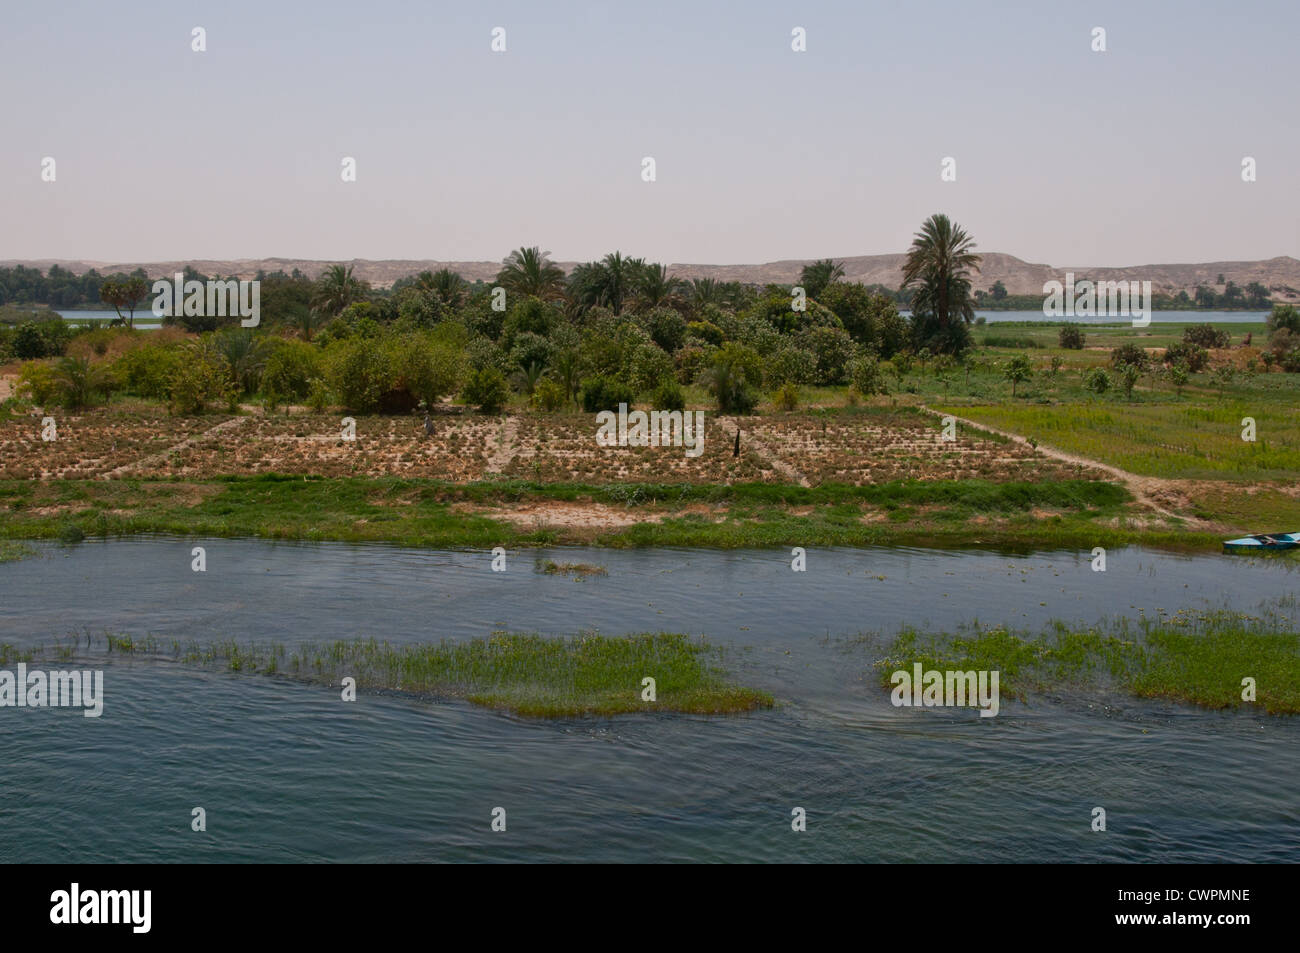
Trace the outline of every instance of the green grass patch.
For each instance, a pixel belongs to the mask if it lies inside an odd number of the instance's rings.
[[[1300,714],[1300,633],[1275,619],[1263,620],[1239,614],[1216,612],[1120,622],[1086,629],[1072,629],[1061,624],[1036,636],[1003,628],[969,629],[953,633],[923,634],[909,628],[901,632],[875,667],[884,686],[890,685],[890,674],[919,662],[926,669],[999,672],[1000,690],[1023,700],[1031,693],[1064,688],[1112,685],[1139,697],[1167,698],[1216,709],[1258,707],[1271,714]],[[1255,701],[1242,699],[1244,678],[1255,679]]]

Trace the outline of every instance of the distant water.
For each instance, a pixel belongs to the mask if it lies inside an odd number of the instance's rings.
[[[98,324],[110,322],[119,318],[115,310],[66,310],[58,312],[66,322],[76,324]],[[134,327],[138,329],[157,329],[161,327],[161,322],[148,307],[137,309],[134,319]]]
[[[1153,311],[1151,315],[1152,323],[1263,323],[1268,318],[1268,311]],[[1067,321],[1083,324],[1130,324],[1132,319],[1119,317],[1071,317],[1067,318],[1047,317],[1040,310],[997,311],[976,309],[976,318],[983,317],[988,324],[1003,322],[1041,322],[1052,323]],[[910,316],[910,310],[899,311],[905,316]]]
[[[560,634],[591,626],[609,635],[646,630],[683,630],[722,645],[736,679],[774,692],[778,709],[736,717],[662,716],[532,722],[458,703],[369,694],[344,704],[335,689],[154,661],[105,661],[105,714],[96,721],[69,710],[0,709],[0,861],[912,861],[1285,861],[1300,848],[1294,792],[1300,785],[1300,719],[1215,711],[1099,693],[1005,702],[997,718],[979,719],[972,711],[894,709],[870,668],[880,648],[853,640],[862,631],[894,632],[903,623],[944,628],[971,621],[1037,627],[1052,617],[1089,624],[1103,615],[1152,616],[1185,608],[1232,607],[1247,611],[1295,589],[1300,576],[1287,564],[1116,548],[1104,574],[1091,572],[1088,553],[996,554],[905,549],[809,550],[807,573],[790,572],[789,551],[569,550],[512,553],[505,573],[490,572],[490,554],[344,545],[207,539],[207,573],[190,571],[192,540],[149,538],[43,547],[45,557],[0,565],[0,641],[35,646],[75,632],[117,630],[181,639],[300,643],[371,635],[397,643],[478,637],[498,628]],[[577,581],[533,572],[536,558],[598,563],[610,575]],[[1108,832],[1089,830],[1093,806],[1107,809]],[[506,807],[507,832],[489,831],[491,810]],[[807,810],[807,834],[789,829],[793,807]],[[190,831],[191,809],[207,810],[207,833]]]

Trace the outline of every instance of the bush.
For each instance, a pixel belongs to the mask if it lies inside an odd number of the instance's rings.
[[[1217,329],[1208,323],[1187,327],[1183,333],[1183,343],[1199,346],[1203,348],[1228,348],[1230,341],[1228,332]]]
[[[71,329],[61,322],[61,321],[24,322],[16,327],[10,342],[10,349],[15,359],[22,360],[29,360],[62,355],[71,336]]]
[[[1140,372],[1146,369],[1150,360],[1147,351],[1135,343],[1128,342],[1112,350],[1111,359],[1112,368],[1118,371],[1125,365],[1135,366]]]
[[[710,321],[695,321],[687,324],[686,328],[688,337],[693,338],[704,343],[719,347],[723,344],[725,337],[724,333],[720,327]]]
[[[1294,305],[1275,304],[1267,320],[1267,329],[1270,334],[1280,329],[1285,329],[1295,334],[1300,334],[1300,312]]]
[[[1184,365],[1188,372],[1199,372],[1205,369],[1209,361],[1208,351],[1202,346],[1183,341],[1170,346],[1166,351],[1162,360],[1165,365]]]
[[[787,345],[779,349],[767,358],[765,365],[765,380],[769,387],[778,388],[787,383],[799,385],[813,383],[817,373],[817,358],[812,352],[792,345]]]
[[[711,366],[705,372],[705,382],[714,396],[721,411],[731,413],[750,413],[758,401],[757,388],[762,380],[762,359],[755,350],[733,341],[717,351]]]
[[[190,344],[185,347],[169,381],[168,396],[173,412],[181,414],[196,414],[204,411],[208,403],[220,400],[230,406],[237,398],[237,388],[233,381],[229,365],[223,356],[208,342]]]
[[[1168,374],[1170,380],[1177,392],[1181,393],[1182,388],[1188,383],[1190,375],[1187,366],[1179,363],[1176,363],[1169,367]]]
[[[1070,323],[1062,326],[1059,331],[1058,342],[1060,347],[1066,349],[1084,349],[1086,338],[1085,333],[1080,325]]]
[[[123,354],[113,365],[114,373],[128,392],[144,398],[161,399],[168,397],[172,377],[182,358],[182,351],[174,346],[152,343],[148,343]]]
[[[332,346],[328,360],[331,388],[345,408],[360,412],[372,412],[378,409],[381,397],[387,389],[391,374],[386,356],[376,341],[360,338],[346,340]]]
[[[393,412],[406,412],[423,402],[428,406],[435,404],[444,396],[455,393],[460,387],[467,369],[465,353],[458,347],[447,343],[433,343],[427,334],[419,332],[395,336],[384,342],[385,364],[389,375],[386,388],[380,395],[380,408]]]
[[[884,379],[879,362],[874,355],[865,355],[852,362],[851,369],[852,388],[861,396],[866,397],[886,392]]]
[[[496,368],[484,367],[471,373],[462,391],[462,397],[465,402],[478,407],[481,412],[487,414],[497,414],[504,407],[510,396],[510,390],[504,374]]]
[[[684,410],[686,402],[684,389],[673,376],[667,375],[661,379],[655,388],[651,396],[653,409],[672,411]]]
[[[654,387],[664,378],[674,373],[674,362],[670,355],[655,344],[647,343],[633,351],[626,374],[626,378],[635,392],[643,393]]]
[[[59,392],[57,379],[53,367],[40,361],[31,360],[21,365],[19,372],[17,390],[18,395],[25,398],[42,407],[53,402],[57,397]]]
[[[1084,377],[1084,387],[1096,394],[1101,395],[1107,392],[1111,385],[1111,380],[1108,374],[1102,368],[1093,368]]]
[[[587,380],[582,387],[580,401],[585,413],[597,413],[603,411],[617,411],[620,404],[626,404],[631,408],[635,396],[631,389],[621,381],[602,375]]]
[[[795,410],[798,404],[799,392],[798,386],[792,382],[785,382],[772,394],[772,402],[778,409],[788,412]]]
[[[686,322],[680,313],[671,308],[660,307],[650,311],[645,320],[648,331],[655,344],[671,355],[681,348],[685,342],[687,330]]]
[[[266,361],[261,378],[261,388],[265,394],[283,400],[304,400],[311,391],[312,380],[321,377],[323,364],[320,349],[300,341],[280,340]]]
[[[551,378],[542,378],[535,386],[531,401],[533,405],[547,412],[556,412],[566,405],[567,397],[563,385]]]
[[[698,379],[711,364],[717,349],[711,346],[687,345],[677,352],[674,358],[677,379],[685,385]]]
[[[814,383],[826,386],[840,384],[846,380],[849,361],[854,357],[855,345],[847,332],[840,328],[813,326],[800,334],[800,344],[814,355],[816,363]]]
[[[111,387],[111,377],[102,366],[93,365],[87,357],[63,357],[54,369],[54,375],[59,397],[64,407],[70,410],[76,410],[95,405],[99,396],[107,400]]]

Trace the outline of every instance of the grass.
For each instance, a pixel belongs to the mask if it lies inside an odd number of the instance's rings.
[[[0,540],[0,564],[16,561],[36,555],[37,551],[31,547],[19,542],[11,540]]]
[[[558,563],[550,559],[537,561],[536,568],[539,573],[550,575],[569,575],[579,577],[609,575],[604,567],[586,563]]]
[[[995,628],[926,635],[908,629],[900,633],[876,668],[886,686],[892,672],[919,662],[927,669],[999,671],[1000,689],[1024,701],[1029,693],[1108,683],[1139,697],[1172,699],[1218,710],[1257,706],[1270,714],[1300,714],[1300,634],[1277,620],[1263,620],[1239,614],[1216,612],[1198,615],[1186,614],[1121,622],[1080,630],[1059,625],[1037,636]],[[1243,678],[1254,678],[1257,693],[1254,701],[1243,701]]]
[[[372,639],[335,642],[288,652],[283,645],[241,645],[233,641],[183,647],[173,643],[171,656],[184,663],[222,666],[232,672],[280,675],[338,687],[344,677],[354,677],[358,690],[397,691],[455,698],[528,717],[561,718],[655,712],[702,714],[735,713],[773,707],[771,694],[731,683],[720,665],[721,649],[678,633],[649,633],[612,637],[587,632],[567,638],[501,632],[472,641],[398,646]],[[124,654],[156,654],[160,647],[157,641],[116,634],[108,636],[109,651]],[[644,698],[644,678],[655,679],[655,699]],[[0,646],[1,662],[7,646]]]
[[[1123,522],[1130,495],[1119,485],[1085,480],[1052,482],[900,481],[875,485],[825,484],[813,487],[772,484],[580,484],[511,480],[470,483],[391,478],[311,478],[267,475],[225,478],[198,484],[183,481],[97,480],[0,481],[0,539],[106,537],[151,533],[195,536],[387,542],[438,549],[581,544],[623,547],[651,545],[732,548],[781,545],[973,544],[1017,548],[1068,545],[1114,545],[1130,542],[1209,544],[1178,531],[1155,533]],[[591,503],[624,510],[630,518],[656,516],[629,526],[598,527],[521,525],[499,517],[499,506],[536,502]]]

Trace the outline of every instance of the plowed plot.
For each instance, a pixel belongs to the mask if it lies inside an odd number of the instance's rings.
[[[783,478],[766,461],[742,448],[739,458],[733,458],[734,431],[717,425],[714,413],[706,413],[702,454],[693,458],[686,456],[685,446],[640,447],[600,446],[596,441],[597,426],[592,415],[538,415],[519,418],[515,455],[504,470],[510,476],[552,482],[656,482],[685,483],[781,482]]]
[[[937,422],[911,414],[856,414],[823,420],[803,417],[758,417],[741,420],[742,427],[752,432],[774,456],[805,475],[814,484],[829,482],[872,484],[909,479],[932,480],[983,479],[993,481],[1043,481],[1103,477],[1100,473],[1058,462],[1026,446],[984,438],[971,432],[959,430],[956,441],[941,441]]]
[[[273,472],[330,476],[406,476],[464,481],[483,478],[488,458],[496,448],[503,428],[501,419],[485,417],[439,418],[435,423],[435,436],[426,436],[421,422],[412,417],[355,417],[355,441],[342,439],[342,416],[336,415],[250,417],[237,429],[211,433],[153,465],[135,471],[142,476],[181,476],[192,477]]]
[[[92,478],[102,476],[150,455],[159,453],[222,422],[226,417],[172,417],[162,410],[137,413],[99,409],[72,414],[55,409],[38,416],[0,419],[0,479]],[[54,417],[56,429],[55,440],[42,440],[42,420],[44,416]]]

